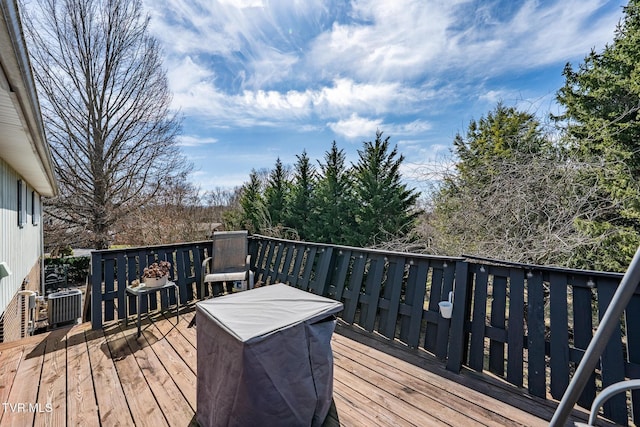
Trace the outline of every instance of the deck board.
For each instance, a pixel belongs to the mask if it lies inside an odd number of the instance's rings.
[[[103,330],[93,331],[85,324],[26,339],[20,343],[0,344],[0,399],[9,403],[32,402],[42,406],[51,402],[54,411],[46,413],[0,411],[0,426],[37,425],[76,426],[85,425],[196,426],[196,328],[187,327],[194,313],[193,305],[183,307],[177,326],[175,316],[170,313],[154,315],[143,322],[142,336],[138,338],[134,321],[126,328],[122,322],[108,322]],[[552,406],[540,399],[523,394],[522,390],[499,384],[484,375],[472,373],[453,374],[445,370],[443,362],[416,350],[404,350],[392,342],[374,339],[371,334],[340,326],[332,341],[334,356],[334,401],[338,419],[341,426],[364,426],[375,425],[396,427],[456,425],[475,426],[531,426],[546,425],[552,414]]]
[[[174,410],[164,412],[167,421],[170,426],[186,426],[191,424],[196,407],[192,407],[186,399],[164,366],[162,362],[145,339],[136,339],[136,335],[131,333],[127,335],[127,340],[131,351],[135,356],[138,366],[145,376],[146,381],[160,407],[165,408],[171,407]]]
[[[108,341],[102,329],[95,331],[88,331],[86,335],[88,346],[88,350],[94,384],[99,411],[100,422],[104,425],[135,425],[130,412],[126,397],[116,370],[113,358],[108,345]]]
[[[26,409],[25,405],[39,403],[37,400],[41,373],[46,345],[46,340],[39,343],[26,346],[19,364],[15,379],[7,400],[7,403],[15,405],[15,409],[10,409],[8,412],[5,405],[3,408],[3,416],[1,421],[3,427],[10,426],[21,426],[32,425],[36,411]]]
[[[80,427],[82,426],[99,425],[99,419],[98,408],[92,375],[87,344],[85,337],[85,331],[79,328],[77,332],[67,337],[67,392],[66,396],[67,408],[67,425]]]
[[[43,364],[47,368],[42,370],[40,381],[40,386],[37,401],[40,406],[44,404],[45,408],[39,408],[35,415],[34,426],[57,426],[65,423],[66,415],[66,399],[57,398],[66,394],[66,336],[59,339],[48,339],[46,342]]]
[[[108,344],[130,410],[134,421],[136,425],[154,427],[169,426],[147,382],[145,373],[140,368],[130,348],[126,337],[122,330],[113,334],[113,339],[108,340]],[[129,335],[136,334],[135,330],[124,331]]]
[[[0,360],[3,360],[0,364],[0,401],[2,402],[13,403],[9,400],[9,396],[14,384],[18,369],[22,360],[25,351],[25,347],[13,347],[0,352]],[[3,416],[6,412],[4,406],[0,413],[0,425],[2,422]]]
[[[400,363],[393,357],[359,343],[349,343],[349,347],[342,340],[336,339],[333,344],[334,352],[356,361],[364,355],[369,356],[369,363],[363,368],[383,377],[385,384],[391,384],[393,388],[405,387],[413,391],[406,396],[418,405],[422,402],[432,408],[442,408],[436,412],[440,414],[448,414],[444,419],[448,421],[458,420],[458,425],[467,425],[471,423],[478,423],[489,426],[528,425],[546,425],[546,422],[534,416],[517,411],[507,416],[514,409],[505,403],[441,377],[407,363]],[[467,414],[465,418],[460,418],[455,414]]]

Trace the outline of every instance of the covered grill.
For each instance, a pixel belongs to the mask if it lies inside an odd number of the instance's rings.
[[[342,303],[293,288],[283,284],[277,284],[197,303],[197,420],[201,425],[214,426],[277,425],[306,426],[318,426],[322,424],[331,406],[333,387],[333,357],[330,342],[335,326],[335,314],[343,309]]]

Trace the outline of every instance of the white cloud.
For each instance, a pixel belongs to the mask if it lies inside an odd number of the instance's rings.
[[[397,83],[359,84],[347,79],[338,79],[329,86],[313,90],[279,92],[275,90],[245,90],[240,94],[230,95],[217,88],[213,81],[200,81],[181,91],[174,93],[174,105],[183,112],[209,117],[213,126],[222,124],[246,127],[258,125],[266,125],[270,126],[292,124],[292,120],[309,120],[313,117],[326,120],[336,119],[351,114],[372,115],[380,115],[401,109],[409,113],[417,110],[416,103],[434,94],[423,93],[418,89],[406,88]],[[424,122],[417,121],[398,129],[398,133],[427,127]]]
[[[414,135],[423,133],[431,128],[430,123],[421,120],[417,120],[407,123],[384,123],[382,119],[369,119],[361,117],[356,113],[352,113],[348,119],[342,119],[336,122],[328,122],[328,127],[338,134],[351,139],[368,136],[369,137],[378,130],[382,131],[387,135],[394,137],[408,135]]]
[[[363,118],[354,113],[347,119],[339,120],[338,122],[328,123],[328,126],[336,133],[350,139],[354,139],[360,137],[369,136],[375,133],[381,127],[382,121],[378,119],[374,120]]]
[[[155,35],[164,43],[175,109],[201,117],[212,127],[276,126],[291,129],[320,129],[326,123],[335,133],[351,138],[369,134],[378,126],[391,135],[412,135],[432,130],[431,120],[415,120],[473,94],[476,100],[493,105],[499,100],[521,102],[522,95],[507,87],[489,87],[486,80],[512,74],[519,74],[553,63],[560,63],[586,54],[593,46],[602,47],[611,37],[621,11],[608,5],[604,14],[604,0],[507,1],[483,2],[476,0],[353,0],[348,3],[323,0],[270,1],[252,0],[144,0],[152,16],[151,26]],[[356,130],[358,124],[365,125],[365,129]]]
[[[318,36],[310,54],[315,67],[324,71],[330,67],[337,73],[354,76],[362,80],[373,78],[387,80],[411,79],[426,75],[439,79],[450,78],[452,69],[468,77],[531,69],[554,62],[567,60],[579,52],[587,53],[593,46],[601,46],[612,37],[613,29],[620,13],[617,9],[592,22],[592,17],[603,5],[603,0],[562,0],[550,4],[531,0],[509,4],[510,8],[519,7],[512,16],[500,16],[507,5],[495,1],[489,6],[468,1],[458,3],[434,1],[426,3],[422,0],[359,0],[354,2],[354,16],[366,22],[365,26],[358,21],[334,25],[330,31]],[[479,13],[474,20],[475,15],[475,8]]]
[[[421,120],[417,120],[407,123],[397,123],[392,125],[388,125],[385,129],[390,129],[387,133],[391,133],[395,135],[413,135],[422,133],[427,131],[431,129],[432,125],[428,122]]]
[[[167,77],[169,81],[170,87],[174,93],[179,93],[188,91],[195,86],[203,82],[213,79],[214,75],[214,71],[196,63],[190,56],[186,56],[176,63],[171,63],[167,73]]]
[[[508,92],[500,90],[489,90],[484,92],[479,95],[479,99],[486,102],[490,104],[495,104],[501,101],[504,101]]]
[[[239,9],[245,8],[258,7],[264,7],[264,4],[262,0],[219,0],[219,2],[223,4],[232,6]]]
[[[218,142],[218,138],[204,137],[195,136],[187,135],[181,135],[178,139],[178,145],[185,147],[195,147],[205,145],[214,144]]]

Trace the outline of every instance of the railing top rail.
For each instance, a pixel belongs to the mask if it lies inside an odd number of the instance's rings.
[[[432,259],[447,261],[464,261],[466,258],[451,256],[444,256],[421,254],[409,252],[391,251],[379,249],[355,247],[341,245],[292,240],[272,237],[256,234],[249,237],[258,238],[268,240],[272,240],[292,244],[302,244],[319,247],[333,248],[340,250],[345,250],[363,252],[384,255],[403,256],[401,257],[415,258]]]
[[[90,254],[111,254],[121,252],[138,252],[142,250],[146,251],[170,248],[175,248],[191,246],[198,245],[211,245],[213,241],[209,240],[203,240],[205,241],[188,242],[168,244],[163,244],[148,246],[144,246],[121,248],[114,249],[92,250]]]
[[[464,259],[493,264],[500,266],[506,266],[517,267],[525,269],[555,272],[562,272],[560,273],[588,276],[621,279],[625,275],[622,273],[577,269],[555,266],[548,266],[524,263],[513,262],[472,255],[463,254]]]

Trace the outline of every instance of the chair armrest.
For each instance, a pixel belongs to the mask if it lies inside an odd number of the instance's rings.
[[[208,257],[203,260],[201,270],[202,275],[201,280],[204,280],[204,278],[206,274],[207,267],[212,259],[212,257]]]
[[[602,390],[598,396],[594,400],[592,404],[588,424],[588,426],[595,426],[598,413],[600,409],[608,399],[612,397],[616,394],[624,391],[640,389],[640,379],[635,379],[631,380],[627,380],[612,384]]]
[[[202,263],[202,269],[204,269],[206,268],[208,263],[212,260],[212,257],[208,257],[204,259]]]

